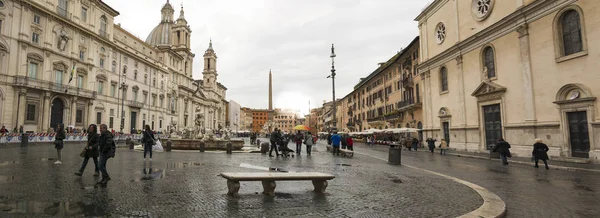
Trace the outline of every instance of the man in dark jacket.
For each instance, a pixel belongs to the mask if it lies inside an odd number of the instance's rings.
[[[498,142],[494,147],[492,151],[494,152],[498,152],[502,160],[503,164],[504,165],[508,165],[507,158],[507,157],[511,157],[510,150],[509,150],[511,147],[509,143],[507,142],[502,138],[498,139]]]
[[[79,171],[74,174],[81,177],[85,169],[90,158],[92,158],[94,162],[95,168],[95,172],[93,176],[95,177],[99,176],[99,169],[98,158],[99,154],[98,147],[98,141],[99,137],[97,133],[97,127],[95,124],[91,124],[89,128],[88,129],[88,139],[86,147],[84,149],[83,153],[83,157],[84,159],[81,167]]]
[[[272,155],[272,151],[275,150],[276,156],[280,156],[279,155],[277,147],[278,141],[279,143],[281,139],[282,140],[281,136],[278,129],[276,127],[275,129],[270,135],[271,149],[270,147],[269,155],[270,157],[274,157]]]
[[[435,149],[435,145],[436,139],[430,138],[429,138],[425,141],[428,143],[428,147],[431,153],[432,154],[433,154]]]
[[[106,165],[107,161],[110,157],[114,157],[115,151],[115,147],[114,143],[113,136],[107,129],[106,124],[100,124],[100,131],[101,133],[98,140],[98,145],[100,154],[99,167],[102,174],[102,179],[97,184],[105,184],[111,179],[108,174],[106,170]]]

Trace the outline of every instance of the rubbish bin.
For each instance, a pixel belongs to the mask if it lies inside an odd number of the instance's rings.
[[[232,154],[233,147],[231,142],[229,142],[226,144],[227,148],[227,154]]]
[[[500,156],[498,152],[494,152],[493,149],[495,146],[493,143],[492,145],[488,145],[488,149],[490,154],[490,159],[500,159]]]
[[[30,136],[26,133],[23,133],[21,137],[21,147],[27,147],[28,145],[29,137],[27,136]]]
[[[201,152],[205,152],[205,142],[199,142],[199,151]]]
[[[389,150],[388,163],[389,164],[396,165],[400,165],[401,163],[401,146],[398,144],[390,144]]]
[[[167,142],[165,151],[168,152],[172,151],[171,150],[172,145],[172,141],[169,139]]]

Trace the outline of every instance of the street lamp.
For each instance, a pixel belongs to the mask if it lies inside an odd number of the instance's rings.
[[[124,68],[123,71],[123,79],[120,85],[120,88],[122,92],[121,107],[121,117],[120,132],[123,133],[125,132],[123,132],[125,121],[124,102],[126,95],[126,81],[127,79],[126,74],[127,68]]]
[[[331,71],[331,75],[330,75],[326,78],[331,78],[332,80],[332,93],[333,97],[332,106],[332,113],[333,119],[332,123],[333,127],[332,130],[335,131],[336,131],[337,126],[336,111],[336,107],[335,88],[335,76],[336,76],[334,64],[334,59],[336,56],[334,49],[334,45],[332,43],[331,51],[331,55],[330,55],[332,62]]]

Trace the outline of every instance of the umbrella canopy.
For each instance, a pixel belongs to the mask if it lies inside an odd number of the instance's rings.
[[[304,125],[298,125],[294,127],[293,130],[309,131],[310,129],[310,128]]]

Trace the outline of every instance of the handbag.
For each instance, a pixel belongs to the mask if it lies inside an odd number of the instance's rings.
[[[85,147],[80,153],[80,157],[85,158],[85,157],[87,150]]]
[[[507,150],[506,155],[506,157],[510,157],[508,158],[512,157],[512,155],[510,151],[511,150]]]

